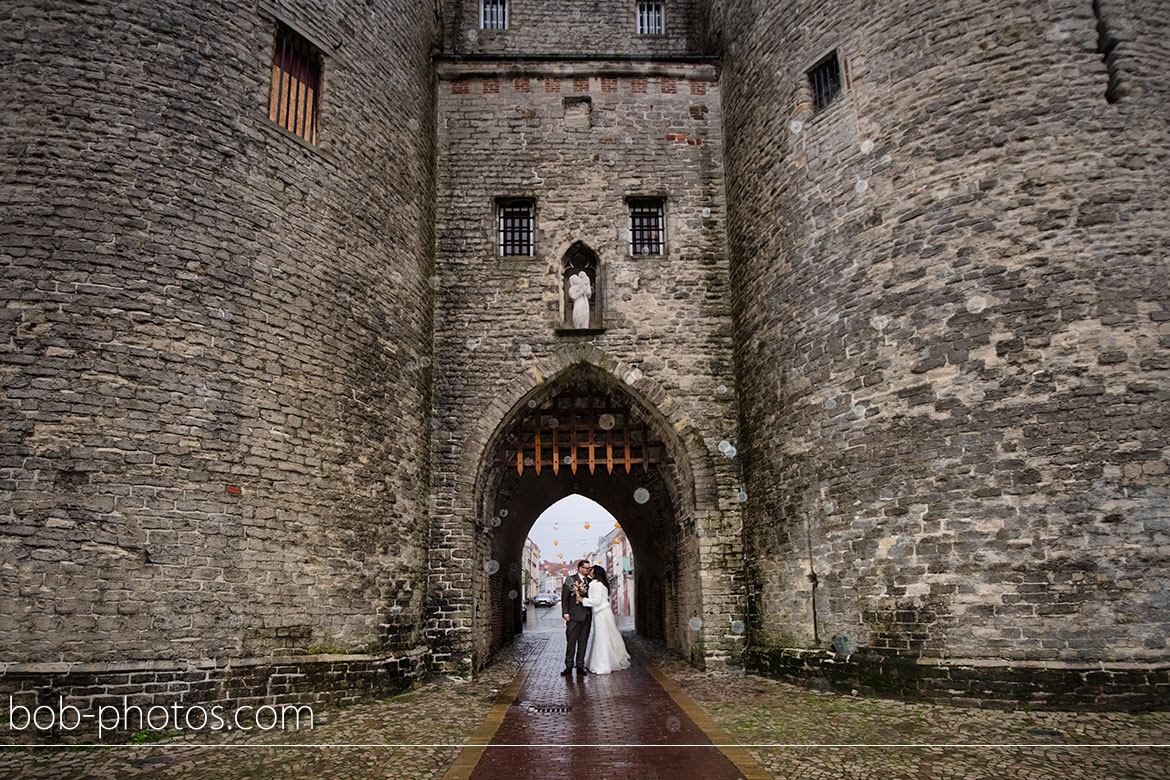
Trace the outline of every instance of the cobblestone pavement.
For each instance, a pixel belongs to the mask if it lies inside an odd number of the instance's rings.
[[[1050,711],[1002,711],[853,697],[812,691],[752,675],[727,676],[701,672],[655,645],[635,637],[627,637],[628,643],[672,678],[741,744],[830,745],[877,744],[1022,745],[1026,747],[906,748],[819,747],[815,748],[752,748],[749,752],[776,778],[787,780],[848,780],[1021,779],[1164,780],[1170,776],[1170,748],[1071,747],[1077,745],[1170,745],[1170,712],[1136,713],[1081,713]]]
[[[981,710],[823,694],[753,676],[704,674],[654,644],[626,636],[631,648],[662,670],[741,744],[963,744],[1024,745],[1028,747],[934,748],[751,748],[750,753],[777,779],[789,780],[1022,779],[1162,780],[1170,775],[1170,748],[1074,748],[1079,744],[1170,744],[1170,712],[1132,714]],[[339,744],[462,744],[483,722],[496,698],[521,669],[530,651],[563,641],[557,616],[537,609],[532,628],[472,683],[439,679],[399,696],[317,715],[312,731],[200,735],[197,745],[174,741],[148,746],[49,750],[0,749],[0,779],[79,780],[126,778],[350,780],[354,779],[439,780],[460,752],[456,747],[382,748],[278,747],[282,745]],[[597,728],[607,741],[634,733],[644,742],[675,733],[664,708],[648,715],[639,701],[625,700],[619,706],[647,724],[636,732],[613,731],[603,722]],[[593,780],[615,780],[626,776],[633,751],[603,756],[596,752],[567,764]],[[669,769],[662,753],[653,771],[639,776],[685,778],[683,767]],[[546,696],[531,697],[522,689],[524,701],[543,702]],[[584,691],[596,681],[585,679],[582,687],[563,691]],[[559,660],[554,649],[551,664],[559,671]]]
[[[379,778],[390,780],[428,780],[440,777],[459,753],[459,747],[364,748],[360,747],[274,747],[280,745],[462,744],[483,720],[499,693],[520,669],[525,657],[539,642],[538,636],[524,635],[472,683],[442,678],[395,697],[315,714],[313,730],[200,734],[196,745],[175,741],[137,747],[46,749],[0,748],[0,780],[111,780],[125,778],[203,780],[348,780]]]

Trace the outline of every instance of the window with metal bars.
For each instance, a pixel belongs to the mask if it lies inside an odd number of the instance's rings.
[[[637,4],[637,33],[643,35],[664,35],[664,2],[639,0]]]
[[[814,108],[819,111],[825,107],[840,94],[842,82],[840,64],[835,50],[807,72],[808,77],[813,93]]]
[[[507,0],[481,0],[481,29],[490,30],[507,30],[508,13]]]
[[[499,251],[500,256],[531,256],[533,252],[533,202],[529,200],[509,200],[497,202],[498,221]]]
[[[278,125],[312,144],[316,144],[319,107],[319,96],[322,73],[322,58],[319,52],[301,36],[289,29],[282,26],[277,30],[272,65],[269,118]]]
[[[629,250],[631,255],[663,255],[664,213],[662,200],[630,200],[629,205],[629,225],[630,235]]]

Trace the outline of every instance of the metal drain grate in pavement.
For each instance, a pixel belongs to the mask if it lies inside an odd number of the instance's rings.
[[[567,713],[571,712],[572,708],[571,706],[541,706],[531,705],[529,708],[530,712],[537,713]]]

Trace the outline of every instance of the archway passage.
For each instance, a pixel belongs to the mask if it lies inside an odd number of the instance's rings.
[[[523,546],[531,526],[545,509],[567,496],[577,493],[598,503],[616,518],[629,539],[634,554],[635,627],[638,633],[662,641],[689,656],[700,643],[690,622],[701,613],[699,550],[695,531],[693,486],[689,484],[685,452],[673,431],[649,408],[606,375],[583,364],[537,390],[514,408],[490,445],[479,487],[480,512],[489,519],[482,549],[485,575],[477,601],[481,606],[475,642],[481,658],[486,658],[522,629],[519,597]],[[609,529],[598,529],[599,538]]]

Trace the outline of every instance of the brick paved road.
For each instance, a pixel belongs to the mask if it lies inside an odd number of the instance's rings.
[[[568,780],[585,775],[594,780],[653,780],[669,778],[680,780],[740,780],[745,776],[716,747],[667,747],[712,744],[709,738],[636,657],[630,669],[607,675],[560,675],[565,649],[564,633],[554,631],[530,664],[531,669],[493,739],[470,776],[471,780]],[[609,745],[662,746],[653,748],[601,747]],[[549,747],[569,744],[577,747]],[[544,746],[530,748],[515,745]]]

